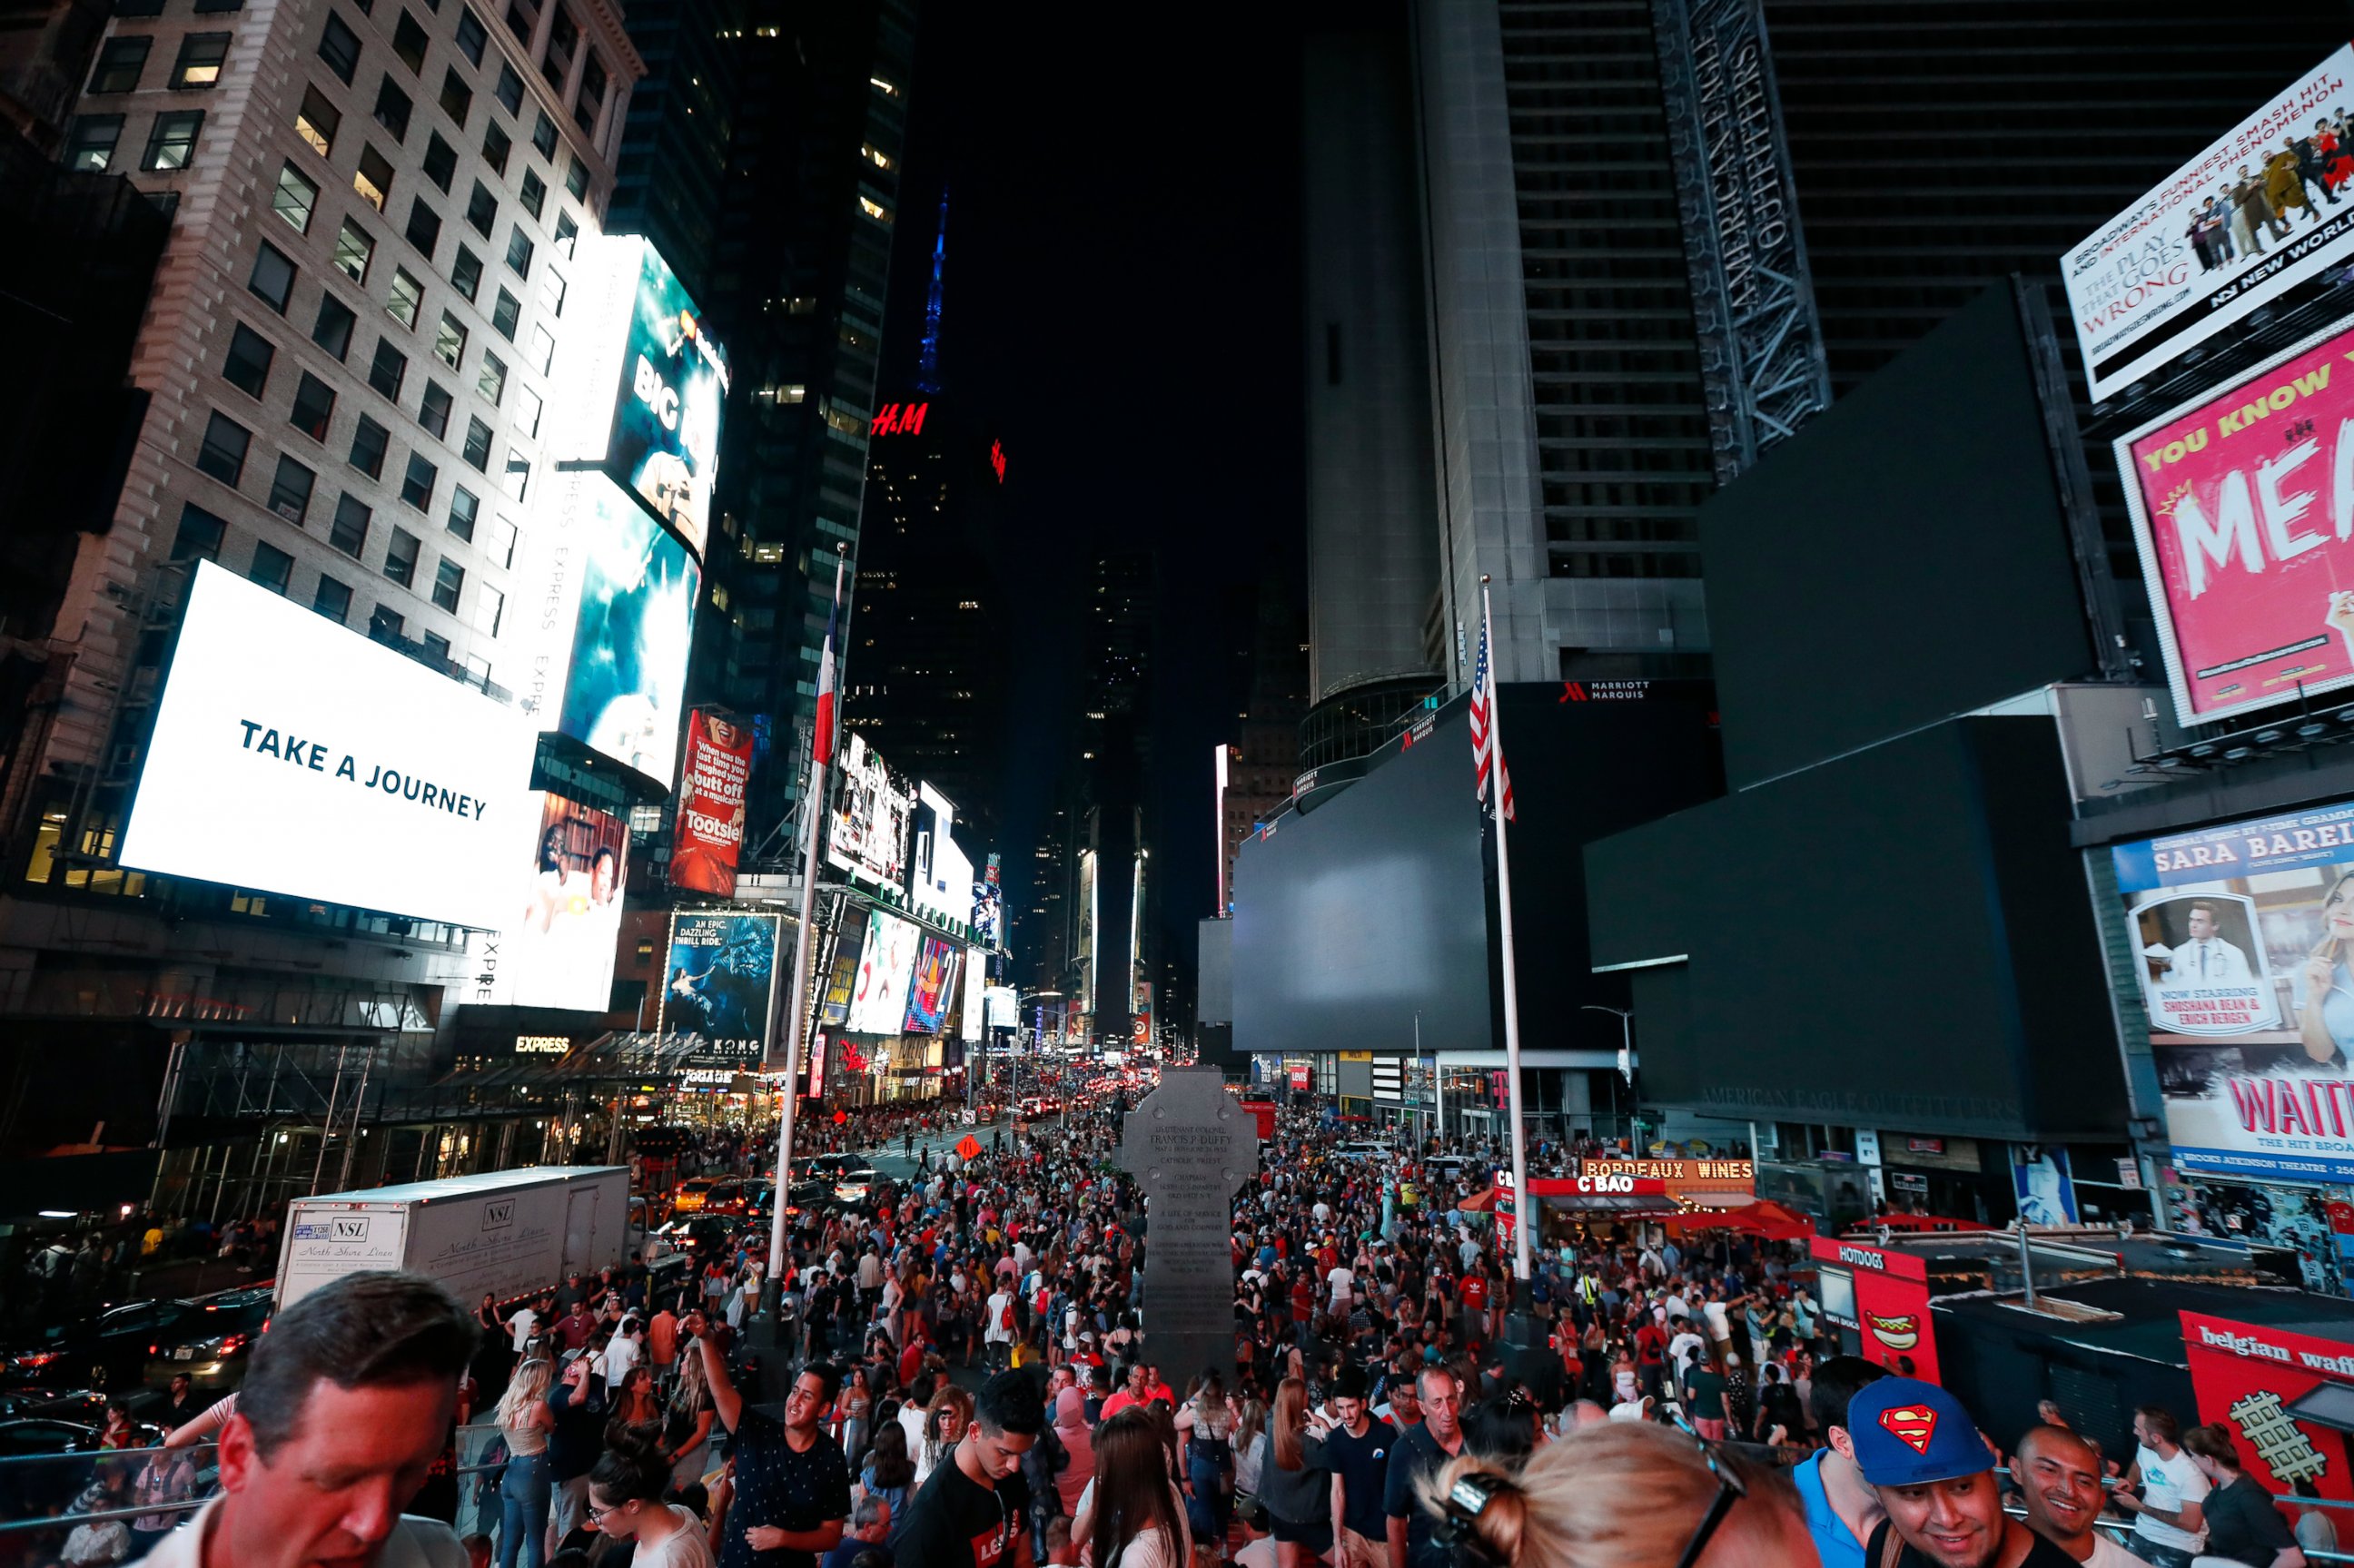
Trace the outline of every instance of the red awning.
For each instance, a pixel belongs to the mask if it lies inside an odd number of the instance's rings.
[[[1696,1210],[1681,1214],[1665,1222],[1668,1228],[1683,1234],[1708,1229],[1730,1229],[1776,1241],[1798,1241],[1816,1234],[1812,1219],[1774,1201],[1761,1199],[1755,1202],[1720,1210]]]
[[[1455,1206],[1459,1213],[1490,1213],[1494,1212],[1499,1189],[1491,1186],[1479,1193],[1462,1200]]]
[[[1849,1227],[1849,1234],[1866,1233],[1882,1227],[1899,1232],[1966,1231],[1982,1232],[1995,1228],[1979,1222],[1956,1218],[1898,1213],[1891,1213]]]

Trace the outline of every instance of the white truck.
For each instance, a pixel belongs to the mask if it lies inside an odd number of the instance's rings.
[[[276,1284],[278,1309],[348,1273],[404,1268],[439,1279],[471,1308],[487,1292],[502,1303],[556,1285],[575,1269],[586,1275],[625,1262],[631,1234],[626,1166],[526,1168],[292,1200],[283,1231]]]

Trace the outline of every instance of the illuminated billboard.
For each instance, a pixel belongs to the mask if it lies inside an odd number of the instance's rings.
[[[2177,713],[2183,725],[2211,723],[2354,684],[2354,332],[2341,329],[2296,345],[2225,387],[2116,440],[2115,446]]]
[[[567,328],[553,376],[559,392],[552,455],[560,462],[592,462],[655,516],[673,527],[700,560],[705,547],[719,444],[721,413],[730,379],[725,355],[704,330],[702,315],[659,253],[641,237],[609,236],[578,240],[572,292],[578,315]]]
[[[684,758],[677,792],[677,811],[669,877],[673,887],[731,898],[736,887],[737,861],[744,835],[746,798],[755,738],[749,728],[699,708],[689,715]]]
[[[966,953],[963,993],[960,1015],[960,1036],[967,1042],[978,1042],[982,1034],[990,989],[987,983],[984,954],[981,948],[972,948]]]
[[[871,911],[845,1026],[854,1034],[896,1035],[904,1032],[911,985],[922,937],[919,927],[879,911]]]
[[[960,923],[970,923],[973,913],[973,869],[970,859],[953,841],[954,805],[928,781],[918,785],[912,845],[913,873],[908,889],[914,908]]]
[[[2345,96],[2354,82],[2354,46],[2348,45],[2293,82],[2060,259],[2093,400],[2101,401],[2264,306],[2288,309],[2327,293],[2354,250],[2354,210],[2341,202]]]
[[[538,829],[528,856],[515,858],[510,914],[501,930],[475,932],[469,943],[470,977],[464,998],[470,1003],[605,1012],[609,1008],[626,880],[629,828],[619,818],[552,794],[534,793]]]
[[[907,860],[909,826],[915,800],[895,782],[881,758],[854,730],[841,752],[841,788],[827,838],[828,863],[851,875],[882,885],[903,885]]]
[[[841,1027],[846,1024],[851,1001],[856,991],[868,915],[864,907],[854,906],[845,910],[838,931],[820,1006],[819,1023],[828,1027]]]
[[[535,734],[510,708],[210,562],[199,562],[189,583],[183,620],[120,846],[123,866],[492,930],[513,917],[515,871],[539,818],[528,788]]]
[[[527,660],[518,704],[542,729],[557,731],[667,787],[672,779],[683,715],[682,697],[699,579],[698,570],[684,546],[635,506],[610,480],[589,471],[555,475],[529,535]]]
[[[909,1033],[938,1033],[957,999],[956,981],[961,946],[939,938],[924,935],[917,953],[905,1015],[905,1029]]]
[[[2354,802],[2341,802],[2113,845],[2112,861],[2137,960],[2137,978],[2177,1167],[2187,1171],[2313,1183],[2354,1181],[2354,1078],[2348,1068],[2354,1040]]]
[[[661,1034],[696,1036],[703,1057],[757,1065],[766,1056],[780,917],[732,911],[696,913],[682,911],[673,916],[658,1024]]]

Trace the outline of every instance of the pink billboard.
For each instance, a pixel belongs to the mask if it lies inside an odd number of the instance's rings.
[[[2354,683],[2354,331],[2341,331],[2291,350],[2234,383],[2117,440],[2115,446],[2179,716],[2184,725],[2210,723]]]

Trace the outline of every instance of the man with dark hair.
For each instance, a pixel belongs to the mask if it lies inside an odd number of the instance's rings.
[[[322,1287],[278,1314],[256,1345],[235,1411],[220,1430],[220,1494],[160,1543],[146,1560],[164,1568],[299,1568],[332,1563],[342,1568],[466,1568],[466,1550],[449,1525],[401,1514],[443,1452],[478,1331],[469,1312],[440,1284],[413,1273],[373,1272],[350,1275]]]
[[[1028,1524],[1029,1488],[1020,1474],[1021,1458],[1037,1440],[1044,1423],[1034,1380],[1023,1370],[998,1372],[984,1384],[975,1403],[974,1414],[948,1462],[938,1464],[909,1506],[908,1522],[894,1551],[899,1561],[929,1568],[1031,1568],[1033,1558]]]
[[[1888,1374],[1882,1367],[1853,1356],[1835,1356],[1818,1364],[1809,1389],[1808,1414],[1828,1446],[1793,1468],[1792,1477],[1805,1507],[1808,1525],[1824,1568],[1863,1568],[1863,1544],[1884,1515],[1877,1497],[1856,1466],[1854,1441],[1846,1425],[1848,1408],[1857,1392]]]
[[[1324,1448],[1334,1473],[1342,1478],[1345,1508],[1344,1529],[1362,1539],[1362,1543],[1349,1543],[1351,1558],[1363,1560],[1374,1568],[1390,1568],[1385,1504],[1389,1453],[1397,1435],[1389,1424],[1371,1419],[1366,1406],[1367,1379],[1360,1367],[1344,1366],[1334,1378],[1328,1407],[1340,1425],[1324,1436]]]
[[[2013,1479],[2019,1486],[2029,1527],[2077,1562],[2096,1568],[2136,1568],[2137,1560],[2094,1528],[2105,1505],[2101,1457],[2091,1443],[2064,1426],[2045,1424],[2031,1427],[2020,1440],[2011,1467]]]
[[[808,1362],[797,1375],[787,1396],[782,1422],[748,1406],[734,1384],[712,1329],[700,1311],[687,1314],[681,1328],[695,1338],[716,1414],[731,1435],[735,1492],[717,1553],[718,1568],[812,1568],[843,1540],[851,1511],[849,1470],[841,1446],[820,1425],[840,1385],[839,1372],[827,1362]]]

